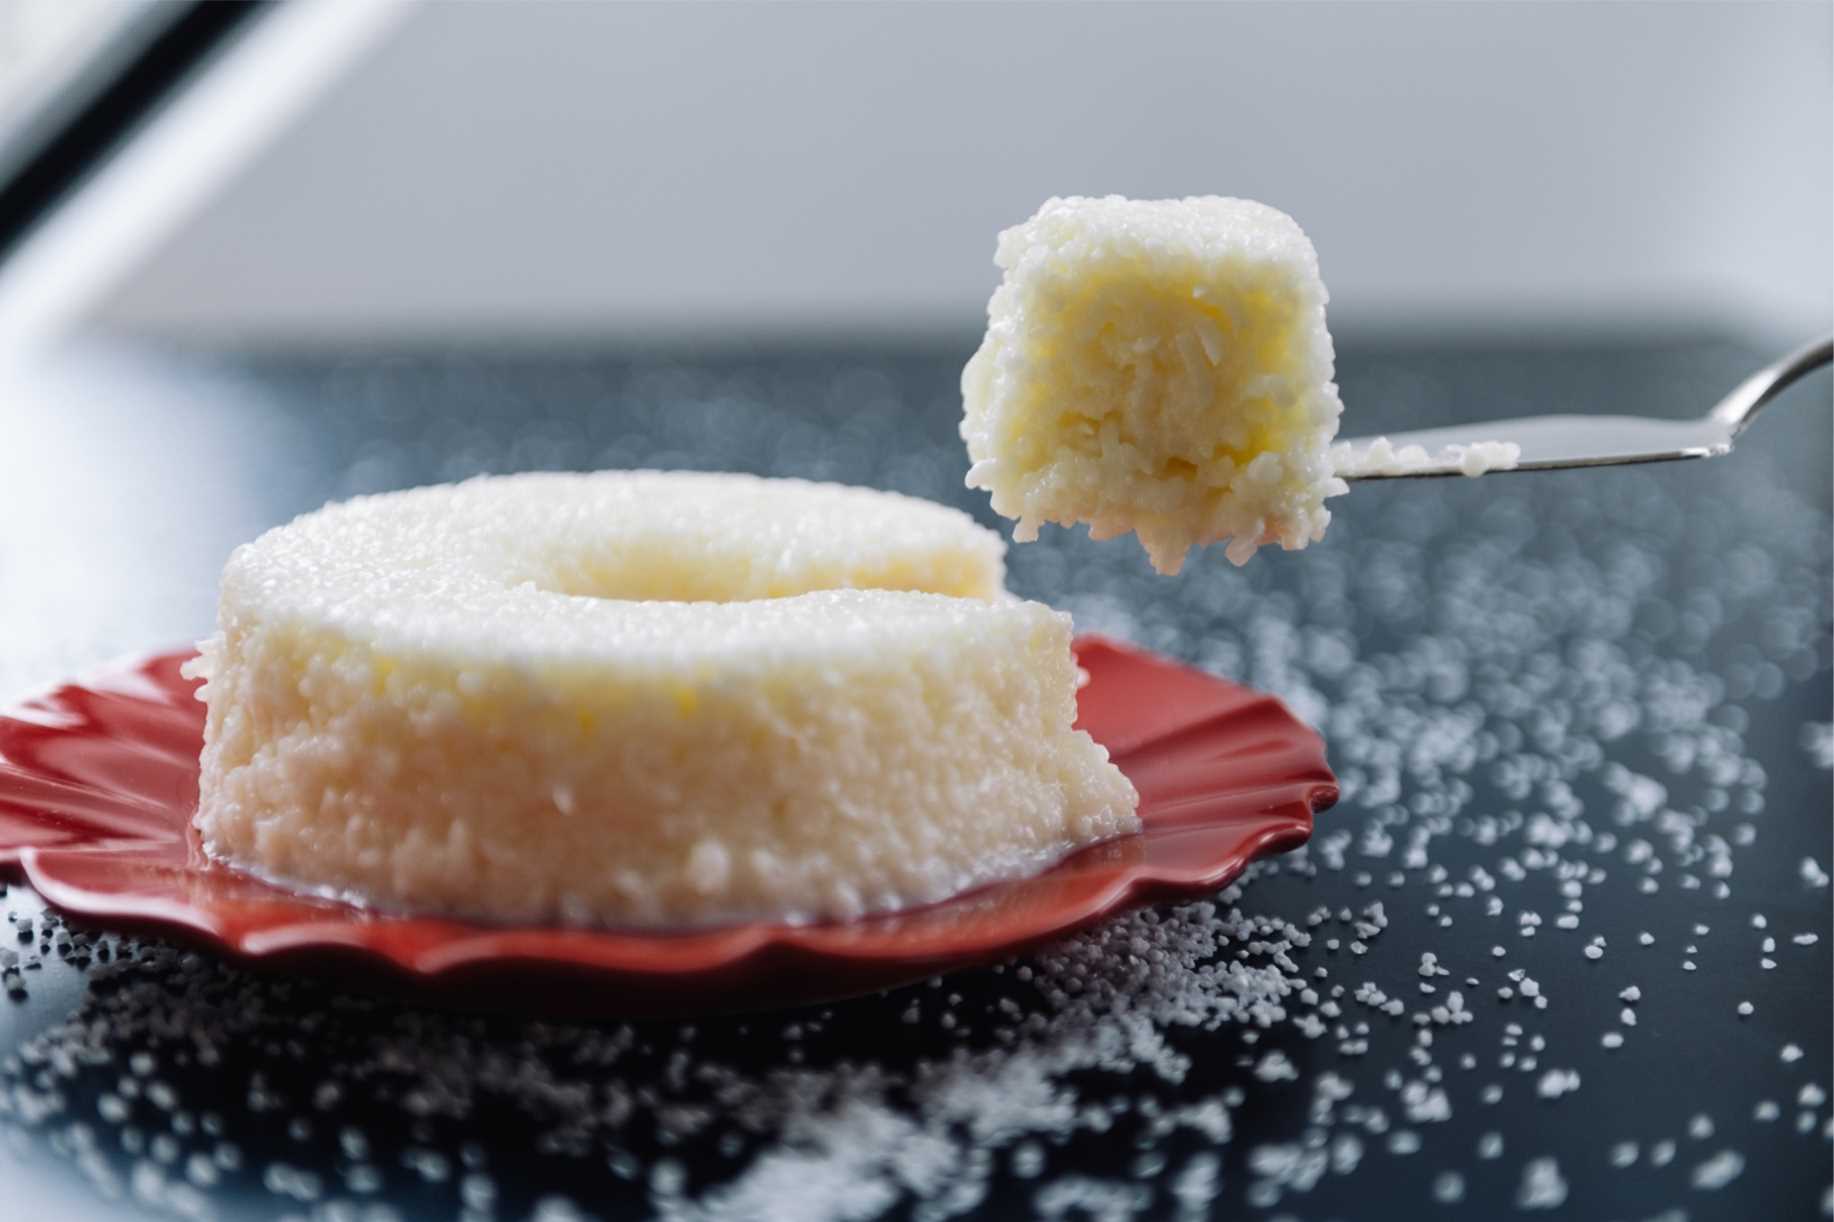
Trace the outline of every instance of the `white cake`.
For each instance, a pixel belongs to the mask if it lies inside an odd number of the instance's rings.
[[[1144,202],[1114,197],[1051,199],[1029,220],[1000,234],[995,262],[1004,275],[989,304],[986,337],[963,372],[964,436],[972,462],[968,484],[990,491],[994,510],[1017,521],[1015,537],[1031,541],[1042,523],[1087,524],[1096,539],[1134,531],[1161,572],[1177,573],[1189,548],[1227,540],[1228,558],[1241,564],[1265,543],[1296,550],[1321,537],[1330,519],[1324,500],[1347,490],[1332,470],[1328,449],[1341,413],[1325,311],[1327,297],[1312,244],[1291,217],[1254,201],[1212,197]]]
[[[209,707],[197,826],[210,854],[256,873],[390,907],[514,920],[675,926],[745,918],[840,918],[915,905],[1037,869],[1077,847],[1135,828],[1135,792],[1097,743],[1073,728],[1076,677],[1067,616],[1003,593],[1003,543],[962,514],[929,503],[867,490],[730,475],[606,473],[506,477],[359,499],[307,515],[237,550],[223,574],[218,632],[194,665]]]

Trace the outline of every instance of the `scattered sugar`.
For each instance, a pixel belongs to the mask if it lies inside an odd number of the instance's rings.
[[[1524,1210],[1556,1209],[1565,1203],[1569,1187],[1560,1172],[1556,1160],[1550,1157],[1530,1160],[1524,1168],[1522,1180],[1516,1198],[1517,1207]]]
[[[1549,1071],[1541,1077],[1537,1089],[1540,1097],[1554,1099],[1578,1089],[1580,1085],[1580,1076],[1576,1070],[1562,1070],[1557,1069]]]
[[[1172,1195],[1184,1211],[1201,1216],[1206,1213],[1211,1202],[1215,1200],[1220,1188],[1221,1160],[1215,1153],[1203,1152],[1193,1156],[1172,1183]]]
[[[1298,1071],[1284,1054],[1278,1051],[1274,1051],[1265,1055],[1256,1065],[1254,1070],[1255,1076],[1264,1082],[1296,1080],[1299,1076]]]
[[[1696,1189],[1715,1190],[1725,1187],[1741,1174],[1745,1165],[1745,1157],[1735,1151],[1729,1149],[1722,1151],[1695,1167],[1691,1175],[1691,1182]]]

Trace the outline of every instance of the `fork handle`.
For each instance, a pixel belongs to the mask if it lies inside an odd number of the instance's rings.
[[[1825,338],[1803,346],[1754,373],[1723,399],[1710,413],[1710,418],[1730,426],[1735,437],[1742,432],[1763,407],[1788,387],[1809,373],[1834,361],[1834,338]]]

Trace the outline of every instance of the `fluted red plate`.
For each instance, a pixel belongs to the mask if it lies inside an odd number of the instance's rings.
[[[0,865],[15,864],[46,900],[72,915],[181,933],[240,958],[290,969],[334,970],[365,983],[469,1005],[606,1013],[742,1009],[850,996],[1006,956],[1141,903],[1206,895],[1231,881],[1254,857],[1300,845],[1338,793],[1320,739],[1276,699],[1113,641],[1083,637],[1075,648],[1091,680],[1079,695],[1079,724],[1103,744],[1140,791],[1143,831],[1077,853],[1044,872],[908,912],[841,923],[794,926],[760,923],[678,932],[509,927],[382,913],[285,890],[207,860],[191,833],[204,711],[179,669],[190,653],[165,654],[98,672],[0,712]]]

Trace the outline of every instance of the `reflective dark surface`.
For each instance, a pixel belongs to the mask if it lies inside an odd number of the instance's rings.
[[[1062,531],[1011,553],[1014,586],[1109,631],[1279,694],[1323,729],[1345,792],[1309,847],[1205,904],[1136,917],[1025,960],[851,1003],[754,1019],[583,1025],[454,1016],[238,969],[160,943],[65,930],[14,884],[0,940],[1,1216],[575,1217],[1496,1217],[1524,1208],[1589,1219],[1806,1217],[1826,1208],[1830,1179],[1830,414],[1825,375],[1779,400],[1730,458],[1670,467],[1362,487],[1338,502],[1330,538],[1302,554],[1264,553],[1240,571],[1209,555],[1174,580],[1152,576],[1131,539],[1096,545]],[[209,627],[215,570],[234,543],[329,498],[488,471],[638,465],[756,470],[873,484],[986,510],[959,485],[966,462],[954,434],[962,343],[888,350],[731,351],[717,356],[460,353],[220,360],[101,349],[9,376],[0,398],[0,684],[11,694],[113,655],[178,644]],[[1339,375],[1355,433],[1566,409],[1697,415],[1769,352],[1681,339],[1489,348],[1343,344]]]

